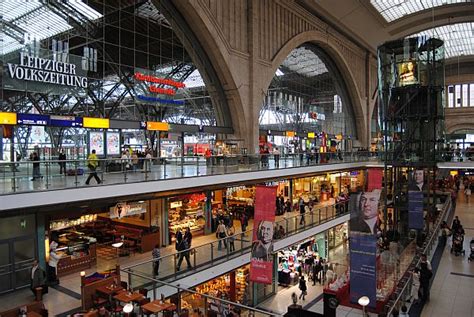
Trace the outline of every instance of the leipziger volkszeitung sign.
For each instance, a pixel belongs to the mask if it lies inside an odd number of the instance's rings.
[[[8,71],[10,78],[14,79],[52,84],[84,88],[88,87],[88,81],[87,77],[76,75],[76,65],[28,55],[21,51],[20,56],[20,64],[7,63],[8,67]]]

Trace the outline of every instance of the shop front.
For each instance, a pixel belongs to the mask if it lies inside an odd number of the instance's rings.
[[[230,301],[245,305],[251,305],[252,299],[252,291],[251,284],[249,281],[249,265],[245,265],[233,271],[215,278],[197,286],[194,289],[198,294],[183,293],[181,300],[181,304],[182,310],[186,310],[190,312],[201,311],[206,316],[227,316],[227,314],[231,309],[228,305],[224,305],[219,301],[211,300],[199,295],[200,294],[205,294],[213,297]]]
[[[104,270],[113,268],[117,262],[117,257],[128,256],[151,251],[155,245],[161,242],[161,200],[149,200],[147,201],[140,201],[120,202],[107,208],[106,212],[102,209],[82,215],[71,216],[69,212],[66,218],[64,213],[56,213],[47,217],[46,225],[47,231],[47,237],[45,245],[45,255],[49,255],[50,244],[54,241],[58,244],[57,251],[61,258],[58,264],[58,275],[62,276],[72,273],[82,271],[96,265]]]
[[[207,198],[206,193],[202,192],[183,195],[168,198],[168,217],[169,239],[170,243],[176,240],[174,237],[177,231],[181,230],[183,233],[185,229],[189,227],[194,237],[206,234],[205,233],[206,221],[206,211],[207,207],[206,204]]]

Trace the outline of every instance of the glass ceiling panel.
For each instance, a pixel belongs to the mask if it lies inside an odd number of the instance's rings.
[[[441,39],[445,42],[445,57],[450,58],[465,55],[474,55],[474,21],[469,23],[461,23],[448,25],[434,28],[415,34],[408,37],[421,36],[433,37]]]
[[[411,14],[428,9],[445,5],[460,3],[465,3],[472,2],[472,0],[395,0],[391,1],[383,0],[370,0],[370,2],[375,9],[382,15],[387,22],[392,22],[405,16]]]
[[[285,60],[282,65],[290,70],[307,77],[311,77],[319,75],[328,72],[328,71],[325,65],[315,53],[308,49],[304,47],[299,47],[292,52]]]
[[[1,53],[6,54],[22,47],[23,43],[19,43],[18,39],[24,39],[28,41],[35,39],[40,40],[48,38],[69,30],[73,28],[68,22],[67,10],[65,10],[64,16],[52,11],[46,2],[38,0],[31,0],[27,1],[0,1],[0,14],[4,20],[19,28],[13,31],[17,33],[15,39],[7,35],[3,34],[2,39],[3,40]],[[69,5],[79,12],[89,20],[95,20],[103,16],[99,13],[80,0],[69,0],[62,3]]]

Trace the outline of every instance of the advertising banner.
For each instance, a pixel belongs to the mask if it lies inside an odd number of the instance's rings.
[[[363,296],[368,296],[370,300],[370,307],[376,307],[376,269],[377,233],[379,230],[379,218],[378,207],[381,193],[381,189],[373,189],[375,190],[365,192],[355,193],[350,196],[349,207],[351,217],[349,223],[350,235],[350,299],[352,303],[357,303],[359,298]]]
[[[254,226],[252,244],[250,274],[250,281],[266,284],[272,284],[273,268],[273,258],[272,254],[273,250],[273,236],[276,204],[277,186],[262,186],[260,185],[256,187],[255,203]]]
[[[107,132],[106,134],[107,154],[108,155],[120,155],[120,133],[118,132]]]
[[[409,227],[411,229],[423,229],[424,225],[423,202],[424,197],[423,192],[419,191],[408,191],[408,205]]]
[[[372,169],[368,169],[368,186],[367,191],[371,191],[375,189],[381,189],[382,187],[383,170],[379,168],[370,168]]]
[[[100,156],[105,154],[104,147],[104,133],[102,132],[89,132],[89,153],[92,153],[92,149],[96,151],[96,155]]]
[[[124,202],[120,202],[115,205],[115,206],[110,208],[110,212],[109,215],[111,219],[120,219],[124,217],[141,214],[146,213],[147,210],[145,202],[134,202],[128,203]]]
[[[376,307],[376,245],[377,237],[374,235],[355,232],[351,232],[350,245],[350,301],[357,304],[360,297],[367,296],[370,300],[369,307]]]

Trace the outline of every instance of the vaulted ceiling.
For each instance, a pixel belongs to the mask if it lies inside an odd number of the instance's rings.
[[[427,35],[437,37],[445,41],[447,64],[463,62],[474,63],[474,0],[468,0],[332,0],[294,0],[299,4],[312,13],[375,54],[377,47],[387,41],[408,36]]]

